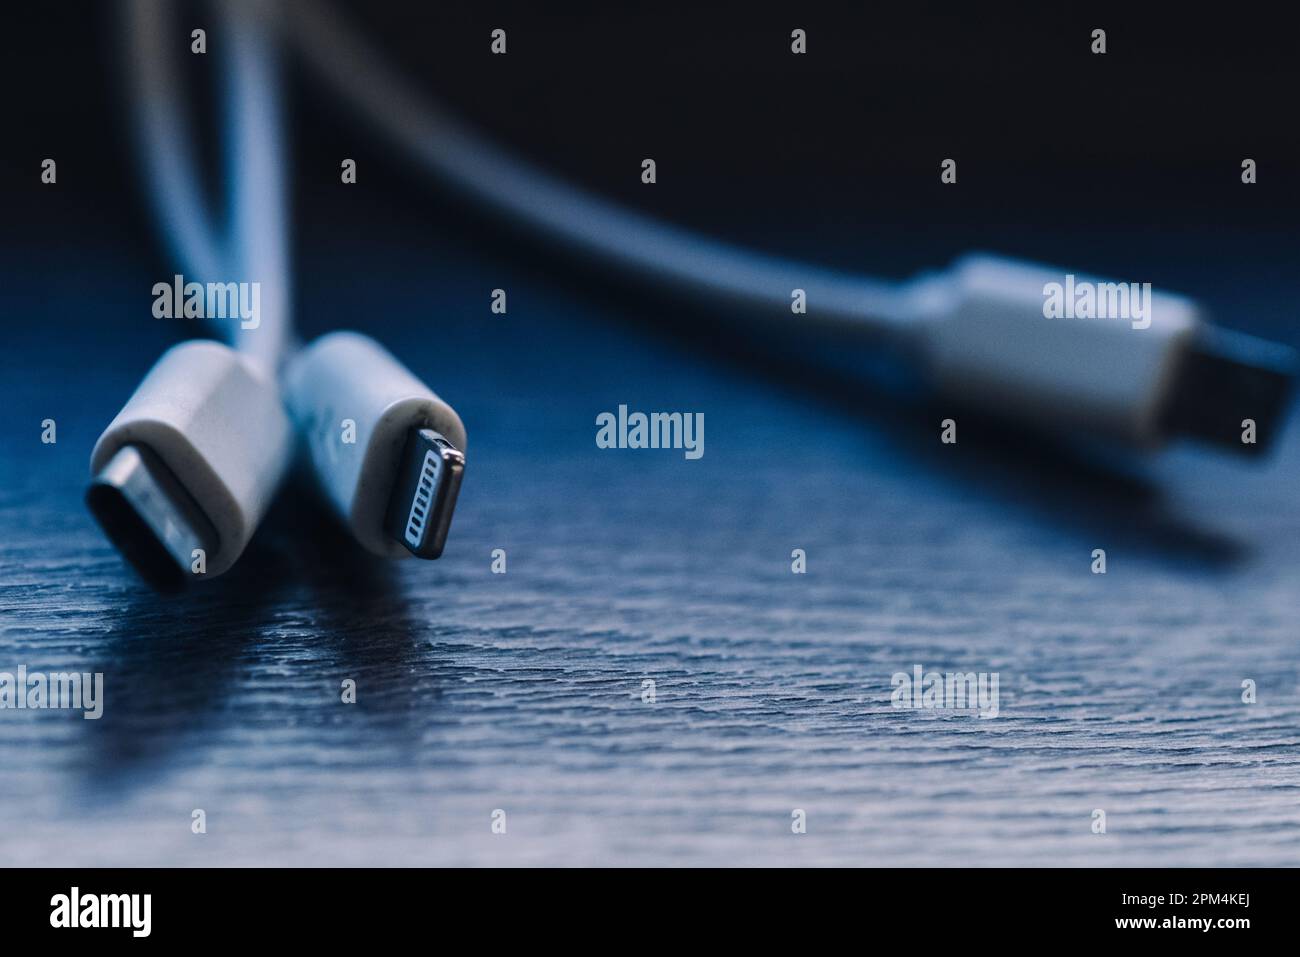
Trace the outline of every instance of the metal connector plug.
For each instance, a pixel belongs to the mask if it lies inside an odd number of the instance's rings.
[[[417,558],[437,559],[443,550],[460,488],[465,462],[464,455],[440,434],[429,427],[411,430],[406,441],[386,516],[386,531]]]
[[[1167,434],[1192,437],[1244,455],[1258,455],[1265,451],[1279,432],[1289,404],[1298,365],[1294,349],[1237,332],[1208,328],[1201,331],[1182,361],[1165,406],[1162,425]],[[1246,422],[1254,423],[1255,442],[1244,442],[1242,436]]]
[[[219,544],[216,531],[192,498],[158,457],[143,446],[127,445],[120,449],[94,477],[87,491],[86,500],[89,509],[108,537],[148,584],[161,591],[178,591],[186,584],[196,548],[212,553]]]

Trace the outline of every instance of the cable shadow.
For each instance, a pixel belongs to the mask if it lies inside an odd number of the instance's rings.
[[[447,666],[430,659],[423,624],[412,615],[391,563],[365,554],[319,502],[290,480],[245,554],[229,573],[178,596],[164,597],[138,587],[117,607],[96,670],[105,673],[105,707],[101,719],[81,722],[84,740],[71,800],[84,807],[124,800],[185,764],[197,764],[229,727],[255,738],[259,747],[287,755],[321,746],[322,733],[334,747],[370,752],[386,743],[406,749],[418,741],[431,704],[441,699],[440,678]],[[340,697],[343,678],[357,681],[357,704],[345,705]],[[249,755],[242,766],[254,767],[265,755]],[[384,731],[384,740],[374,740],[375,728]]]
[[[361,548],[316,495],[285,494],[279,503],[274,531],[282,542],[289,542],[298,557],[290,576],[304,587],[310,624],[312,654],[322,673],[322,682],[330,689],[328,702],[365,717],[368,723],[413,743],[423,731],[430,705],[442,698],[441,674],[448,664],[430,657],[432,628],[427,619],[411,612],[427,603],[427,592],[418,599],[406,595],[396,562],[371,555]],[[342,705],[342,683],[345,678],[356,682],[356,704]],[[289,484],[310,488],[306,475]]]
[[[721,351],[716,337],[701,336],[689,323],[669,322],[673,336],[767,379],[795,399],[816,404],[832,414],[849,417],[886,439],[901,458],[903,470],[922,469],[951,487],[954,495],[978,498],[1004,508],[1028,513],[1036,520],[1071,532],[1087,543],[1105,541],[1133,552],[1209,570],[1225,570],[1249,558],[1249,545],[1171,509],[1164,488],[1149,476],[1139,455],[1108,447],[1085,435],[1056,435],[1010,423],[956,401],[935,399],[882,364],[878,355],[861,357],[862,376],[842,372],[847,354],[834,343],[814,343],[805,363],[792,363],[790,345],[751,334]],[[941,421],[951,417],[960,423],[959,443],[950,446],[940,443]],[[839,350],[829,359],[816,348]]]
[[[96,721],[84,722],[84,756],[77,766],[84,785],[76,796],[94,804],[123,799],[175,766],[181,754],[193,755],[192,746],[202,747],[207,733],[220,725],[239,671],[255,641],[257,625],[279,589],[263,586],[275,578],[256,576],[249,568],[243,575],[234,573],[178,596],[162,597],[141,586],[131,590],[114,612],[100,662],[93,669],[105,673],[105,714]],[[254,564],[259,560],[255,550],[244,558]]]

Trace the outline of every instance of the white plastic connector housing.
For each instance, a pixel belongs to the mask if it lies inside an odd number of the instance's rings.
[[[1141,317],[1050,318],[1044,313],[1050,283],[1077,289],[1113,281],[989,255],[972,255],[959,260],[951,270],[933,278],[918,280],[912,291],[914,310],[923,327],[923,348],[931,380],[940,391],[994,412],[1047,425],[1077,425],[1148,448],[1160,444],[1159,416],[1179,362],[1201,323],[1200,311],[1191,300],[1145,287],[1140,294],[1150,293]]]
[[[125,445],[144,446],[165,465],[212,525],[217,537],[216,550],[206,555],[206,577],[218,575],[230,568],[240,556],[269,506],[291,457],[293,431],[276,386],[259,367],[227,346],[208,340],[192,340],[175,346],[162,355],[96,443],[91,456],[91,474],[96,476]]]
[[[385,514],[393,491],[404,446],[412,429],[432,428],[463,452],[466,440],[465,428],[456,412],[375,341],[358,333],[338,332],[321,337],[296,355],[284,373],[284,398],[322,489],[360,544],[372,554],[401,559],[411,554],[385,530]]]

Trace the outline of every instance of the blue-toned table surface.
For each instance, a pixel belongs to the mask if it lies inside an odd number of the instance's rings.
[[[1127,479],[1056,459],[985,453],[977,440],[940,447],[937,425],[886,406],[863,409],[618,320],[611,302],[537,269],[514,274],[449,242],[387,245],[377,232],[364,269],[350,262],[346,237],[314,249],[301,297],[313,331],[350,324],[378,336],[459,409],[470,432],[468,475],[446,556],[435,564],[362,558],[301,493],[282,500],[235,572],[177,599],[158,599],[128,572],[81,506],[90,445],[162,348],[188,331],[147,315],[152,266],[130,250],[30,258],[7,274],[0,471],[0,669],[103,671],[107,698],[102,720],[53,711],[0,712],[0,864],[581,864],[754,863],[1191,865],[1300,864],[1300,578],[1299,431],[1292,425],[1262,467],[1178,448]],[[892,709],[890,675],[914,666],[1000,674],[1001,714],[994,720]],[[618,407],[705,412],[706,455],[597,450],[595,416]],[[1239,274],[1256,310],[1281,322],[1295,301],[1282,281],[1264,287]],[[488,289],[509,285],[509,315],[488,312]],[[1183,289],[1214,297],[1192,261]],[[58,421],[58,444],[40,444],[40,420]],[[1090,574],[1092,549],[1107,549],[1108,574]],[[807,575],[790,574],[791,549],[807,551]],[[357,704],[340,703],[340,682],[357,681]],[[807,834],[791,834],[792,809],[806,810]],[[1242,704],[1242,680],[1257,681],[1258,703]],[[495,548],[507,550],[507,574],[490,571]],[[492,834],[493,810],[507,812],[507,834]],[[195,808],[206,811],[207,833],[190,832]],[[1093,834],[1093,809],[1107,812],[1107,833]],[[655,681],[656,703],[641,701],[645,680]]]

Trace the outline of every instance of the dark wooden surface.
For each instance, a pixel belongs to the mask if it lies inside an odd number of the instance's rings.
[[[319,268],[303,297],[316,328],[352,324],[381,337],[460,409],[471,433],[467,482],[446,557],[435,564],[372,562],[357,555],[300,493],[282,501],[235,572],[179,600],[154,597],[127,572],[80,505],[90,444],[176,329],[147,317],[145,267],[98,251],[35,265],[5,298],[14,331],[3,354],[5,441],[0,473],[0,668],[103,670],[108,704],[98,723],[64,713],[0,712],[0,864],[756,863],[1197,865],[1300,863],[1300,513],[1295,496],[1300,437],[1294,427],[1260,469],[1180,449],[1128,479],[1034,452],[987,448],[979,435],[942,449],[935,420],[881,406],[866,409],[615,322],[609,305],[537,276],[511,278],[509,317],[490,316],[485,291],[497,283],[449,251],[392,248],[364,271]],[[891,674],[914,666],[1001,673],[1001,715],[994,720],[897,712],[889,704]],[[597,451],[594,416],[623,402],[635,409],[704,411],[707,453],[694,463],[674,452]],[[58,420],[58,445],[39,444],[39,421]],[[508,574],[490,574],[491,549],[507,549]],[[1109,574],[1090,574],[1090,552],[1107,549]],[[808,575],[789,573],[794,547],[808,551]],[[807,810],[808,834],[790,834],[791,809]],[[358,681],[358,704],[339,703],[344,678]],[[208,834],[190,834],[192,809],[206,810]],[[1264,305],[1279,313],[1291,307],[1280,285]],[[1241,704],[1244,678],[1258,682],[1258,704]],[[490,833],[495,808],[507,811],[507,835]],[[1090,832],[1094,808],[1108,814],[1106,835]],[[657,704],[640,702],[643,680],[657,682]]]

